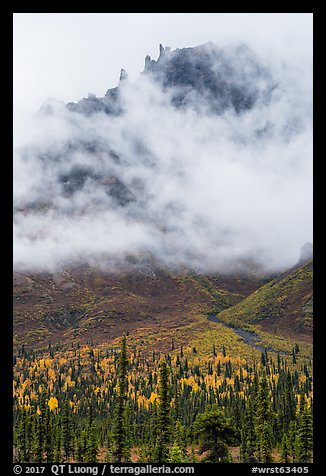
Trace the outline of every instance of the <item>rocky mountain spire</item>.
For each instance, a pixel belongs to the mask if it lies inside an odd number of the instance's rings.
[[[222,114],[225,110],[230,109],[238,113],[251,109],[257,101],[267,104],[271,97],[272,92],[277,86],[268,68],[264,66],[251,50],[245,45],[229,48],[221,48],[210,42],[199,46],[172,50],[159,44],[159,56],[157,60],[153,60],[148,54],[145,58],[145,66],[142,74],[147,76],[164,90],[169,90],[171,94],[171,103],[178,108],[192,108],[198,111],[204,109],[216,114]],[[70,110],[88,115],[94,112],[102,111],[108,114],[118,114],[122,111],[119,102],[120,92],[119,88],[127,81],[128,76],[125,70],[121,69],[119,83],[117,87],[109,89],[103,98],[96,98],[92,97],[84,98],[77,103],[71,103],[67,105]]]
[[[124,81],[127,81],[128,79],[128,73],[123,69],[121,69],[119,81],[119,85],[120,84]]]
[[[158,61],[165,57],[171,52],[171,48],[170,47],[166,47],[164,48],[161,43],[159,46],[159,56]]]

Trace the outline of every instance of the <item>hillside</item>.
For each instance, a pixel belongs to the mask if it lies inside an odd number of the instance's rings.
[[[49,458],[58,461],[83,462],[83,441],[93,442],[92,461],[115,461],[115,441],[117,394],[123,345],[127,352],[127,385],[128,419],[131,437],[127,462],[155,462],[155,455],[148,443],[148,433],[156,441],[159,430],[156,417],[162,385],[162,365],[167,364],[169,393],[168,408],[177,444],[169,440],[167,462],[176,461],[171,456],[175,448],[182,448],[177,462],[206,462],[208,454],[194,435],[194,429],[214,404],[223,410],[235,429],[234,438],[227,450],[228,462],[259,461],[259,426],[255,424],[256,417],[250,413],[261,393],[264,380],[268,390],[266,405],[272,400],[276,410],[270,413],[269,424],[275,431],[274,440],[270,440],[271,461],[285,463],[281,444],[284,433],[293,441],[303,418],[310,419],[313,402],[311,323],[309,303],[312,298],[312,259],[274,277],[261,276],[252,273],[208,276],[193,274],[173,275],[158,268],[112,275],[86,267],[53,274],[14,274],[14,328],[15,338],[14,361],[14,461]],[[70,454],[57,435],[66,430],[64,417],[76,428],[70,444],[78,449]],[[36,424],[44,426],[49,442],[60,441],[57,449],[43,443],[32,429]],[[253,428],[255,433],[255,444],[246,450],[239,435],[248,435]],[[266,315],[266,307],[272,304],[283,303],[282,312]],[[37,456],[33,457],[33,450],[25,449],[26,434],[31,434]],[[302,457],[291,449],[291,458],[301,461]],[[43,415],[50,415],[50,423],[46,428]],[[306,412],[296,422],[302,408]],[[303,326],[299,318],[303,314],[305,318]],[[296,323],[291,332],[289,322]],[[93,431],[89,430],[91,417]]]
[[[295,337],[309,341],[311,341],[313,325],[312,319],[313,309],[313,260],[311,259],[303,263],[282,273],[238,303],[234,306],[222,311],[218,314],[218,318],[222,321],[237,326],[242,327],[247,324],[253,324],[258,329],[287,337]]]
[[[312,326],[312,259],[275,277],[260,276],[252,273],[208,276],[192,274],[173,274],[158,268],[115,274],[111,274],[88,267],[67,270],[63,273],[23,274],[14,273],[14,347],[19,349],[22,344],[28,349],[38,349],[58,344],[68,345],[73,341],[82,344],[115,346],[124,333],[147,354],[153,351],[168,352],[172,347],[195,346],[201,356],[209,354],[213,345],[224,347],[234,356],[239,354],[246,358],[257,357],[265,349],[290,355],[294,345],[299,342],[304,356],[311,358]]]
[[[188,275],[172,275],[161,269],[154,269],[116,275],[98,271],[88,267],[84,267],[54,274],[47,273],[26,275],[14,273],[13,301],[14,305],[14,344],[32,348],[46,346],[50,343],[69,342],[73,339],[77,339],[81,342],[91,342],[97,344],[110,341],[127,332],[142,336],[156,335],[163,342],[154,344],[164,348],[169,345],[173,332],[177,341],[184,327],[185,334],[180,343],[185,344],[198,332],[196,326],[188,336],[185,327],[195,323],[197,314],[204,315],[216,307],[217,303],[223,309],[240,301],[261,285],[261,278],[253,276],[226,276],[213,279]]]

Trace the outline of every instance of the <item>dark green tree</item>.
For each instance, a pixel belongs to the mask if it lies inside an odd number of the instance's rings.
[[[77,441],[77,460],[80,464],[81,463],[85,462],[85,458],[88,440],[88,436],[87,431],[86,429],[83,429]]]
[[[200,449],[201,453],[208,451],[207,456],[202,460],[205,462],[217,463],[230,461],[229,456],[228,445],[233,444],[237,433],[230,422],[215,404],[212,408],[197,416],[194,425],[194,435],[200,440]]]
[[[243,425],[241,433],[242,439],[241,457],[241,461],[244,462],[253,463],[257,461],[256,455],[257,443],[257,438],[255,420],[255,406],[252,400],[248,400],[245,408]]]
[[[126,403],[124,411],[124,421],[123,421],[125,432],[124,442],[123,453],[123,458],[124,462],[131,462],[131,456],[132,434],[131,430],[132,424],[132,422],[131,405],[129,401],[126,401]]]
[[[42,394],[39,407],[40,413],[35,415],[35,462],[40,462],[38,463],[44,462],[44,451],[46,431],[45,422],[45,410],[46,412],[45,403],[45,398]]]
[[[269,463],[273,461],[272,456],[272,443],[271,445],[272,438],[271,433],[271,429],[268,423],[266,422],[262,425],[261,430],[261,432],[259,436],[259,444],[260,462],[267,463]]]
[[[63,408],[62,421],[62,437],[64,452],[65,461],[68,461],[71,456],[73,456],[74,444],[74,435],[72,423],[72,414],[70,408],[69,400],[68,397],[65,401]]]
[[[306,463],[311,462],[312,458],[313,442],[313,432],[312,415],[310,410],[306,407],[303,412],[300,418],[299,424],[299,428],[298,439],[299,439],[297,452],[298,462],[302,463]]]
[[[176,423],[173,438],[175,452],[175,456],[178,453],[177,448],[181,453],[181,457],[182,461],[168,461],[171,462],[188,462],[187,447],[187,438],[186,429],[181,423],[179,419]]]
[[[155,460],[159,463],[166,462],[168,459],[168,452],[169,454],[168,445],[171,434],[170,407],[171,398],[170,397],[169,374],[169,370],[165,359],[161,361],[159,371],[159,401],[157,415],[157,439],[155,451]]]
[[[264,369],[260,378],[256,402],[256,434],[259,436],[258,441],[258,448],[259,462],[271,462],[272,437],[271,426],[272,422],[271,401],[271,396],[265,371]]]
[[[31,432],[31,425],[29,412],[23,407],[19,420],[18,418],[16,433],[16,445],[18,454],[17,457],[17,462],[25,463],[30,462],[30,456]]]
[[[58,422],[56,426],[55,433],[55,445],[54,458],[54,462],[59,463],[61,462],[62,458],[62,436],[61,423],[58,417]]]
[[[45,410],[45,420],[44,427],[45,435],[44,448],[46,455],[46,463],[50,463],[54,462],[55,444],[54,432],[52,415],[48,406],[49,405],[46,405]]]
[[[256,412],[257,424],[258,426],[263,424],[266,422],[270,421],[271,417],[271,397],[267,379],[265,371],[263,371],[260,378],[257,397],[256,402]]]
[[[93,420],[88,429],[87,439],[85,451],[84,462],[89,463],[97,463],[98,447],[97,428],[95,423]]]
[[[288,435],[285,433],[284,432],[281,444],[281,461],[279,462],[285,463],[289,463],[290,461],[290,449]]]
[[[121,463],[124,456],[126,441],[125,415],[125,411],[127,396],[127,368],[128,364],[127,353],[127,349],[126,336],[123,336],[121,352],[119,357],[118,368],[118,382],[117,401],[115,423],[115,448],[114,455],[116,462]]]
[[[295,462],[296,460],[296,438],[297,430],[295,421],[291,421],[289,425],[288,433],[287,438],[288,449],[290,458],[290,462]]]

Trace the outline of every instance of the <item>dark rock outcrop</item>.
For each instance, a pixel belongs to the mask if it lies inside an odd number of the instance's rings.
[[[220,48],[211,42],[197,47],[172,50],[168,48],[164,48],[160,44],[160,54],[157,61],[149,60],[145,63],[144,74],[149,74],[166,89],[176,89],[173,93],[173,103],[177,106],[194,106],[198,108],[203,107],[216,113],[220,113],[229,108],[233,109],[238,113],[251,108],[259,100],[265,102],[270,100],[271,94],[276,85],[268,69],[262,65],[254,54],[247,46],[243,45],[227,48]]]
[[[218,114],[222,113],[227,109],[233,109],[237,114],[252,108],[257,101],[268,102],[276,85],[269,70],[263,66],[253,52],[246,46],[242,44],[234,47],[220,48],[211,42],[200,46],[172,50],[159,44],[159,57],[155,62],[148,54],[145,59],[145,66],[142,75],[149,76],[165,90],[172,92],[172,104],[177,107],[190,107]],[[120,99],[120,88],[128,79],[127,73],[122,68],[118,87],[107,90],[104,97],[98,98],[92,94],[76,103],[67,103],[68,110],[88,115],[101,111],[107,114],[119,115],[124,111]]]

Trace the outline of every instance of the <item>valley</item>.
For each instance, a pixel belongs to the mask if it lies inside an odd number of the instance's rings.
[[[13,459],[20,463],[130,463],[308,463],[312,461],[313,369],[313,251],[311,227],[311,127],[309,95],[291,70],[264,57],[244,43],[219,46],[211,42],[197,46],[172,49],[161,44],[157,61],[146,55],[143,73],[133,82],[122,68],[117,87],[110,87],[101,98],[92,93],[76,102],[46,101],[39,110],[32,125],[38,130],[25,144],[15,149],[13,315]],[[295,76],[295,87],[288,85]]]
[[[241,348],[245,355],[255,355],[266,347],[269,351],[290,353],[295,342],[299,342],[307,354],[311,353],[312,337],[311,314],[307,314],[307,306],[312,299],[312,261],[271,279],[266,284],[266,276],[240,274],[232,276],[195,277],[190,274],[172,275],[160,268],[130,274],[112,275],[87,268],[67,271],[59,275],[42,274],[25,276],[14,273],[14,346],[36,349],[57,343],[65,344],[73,340],[85,344],[98,345],[116,342],[124,334],[129,335],[143,346],[146,351],[158,350],[164,352],[170,350],[172,337],[176,346],[191,345],[199,339],[203,341],[227,337],[230,342],[230,350]],[[280,312],[279,301],[283,306],[284,311]],[[265,314],[259,311],[259,306],[264,309]]]

